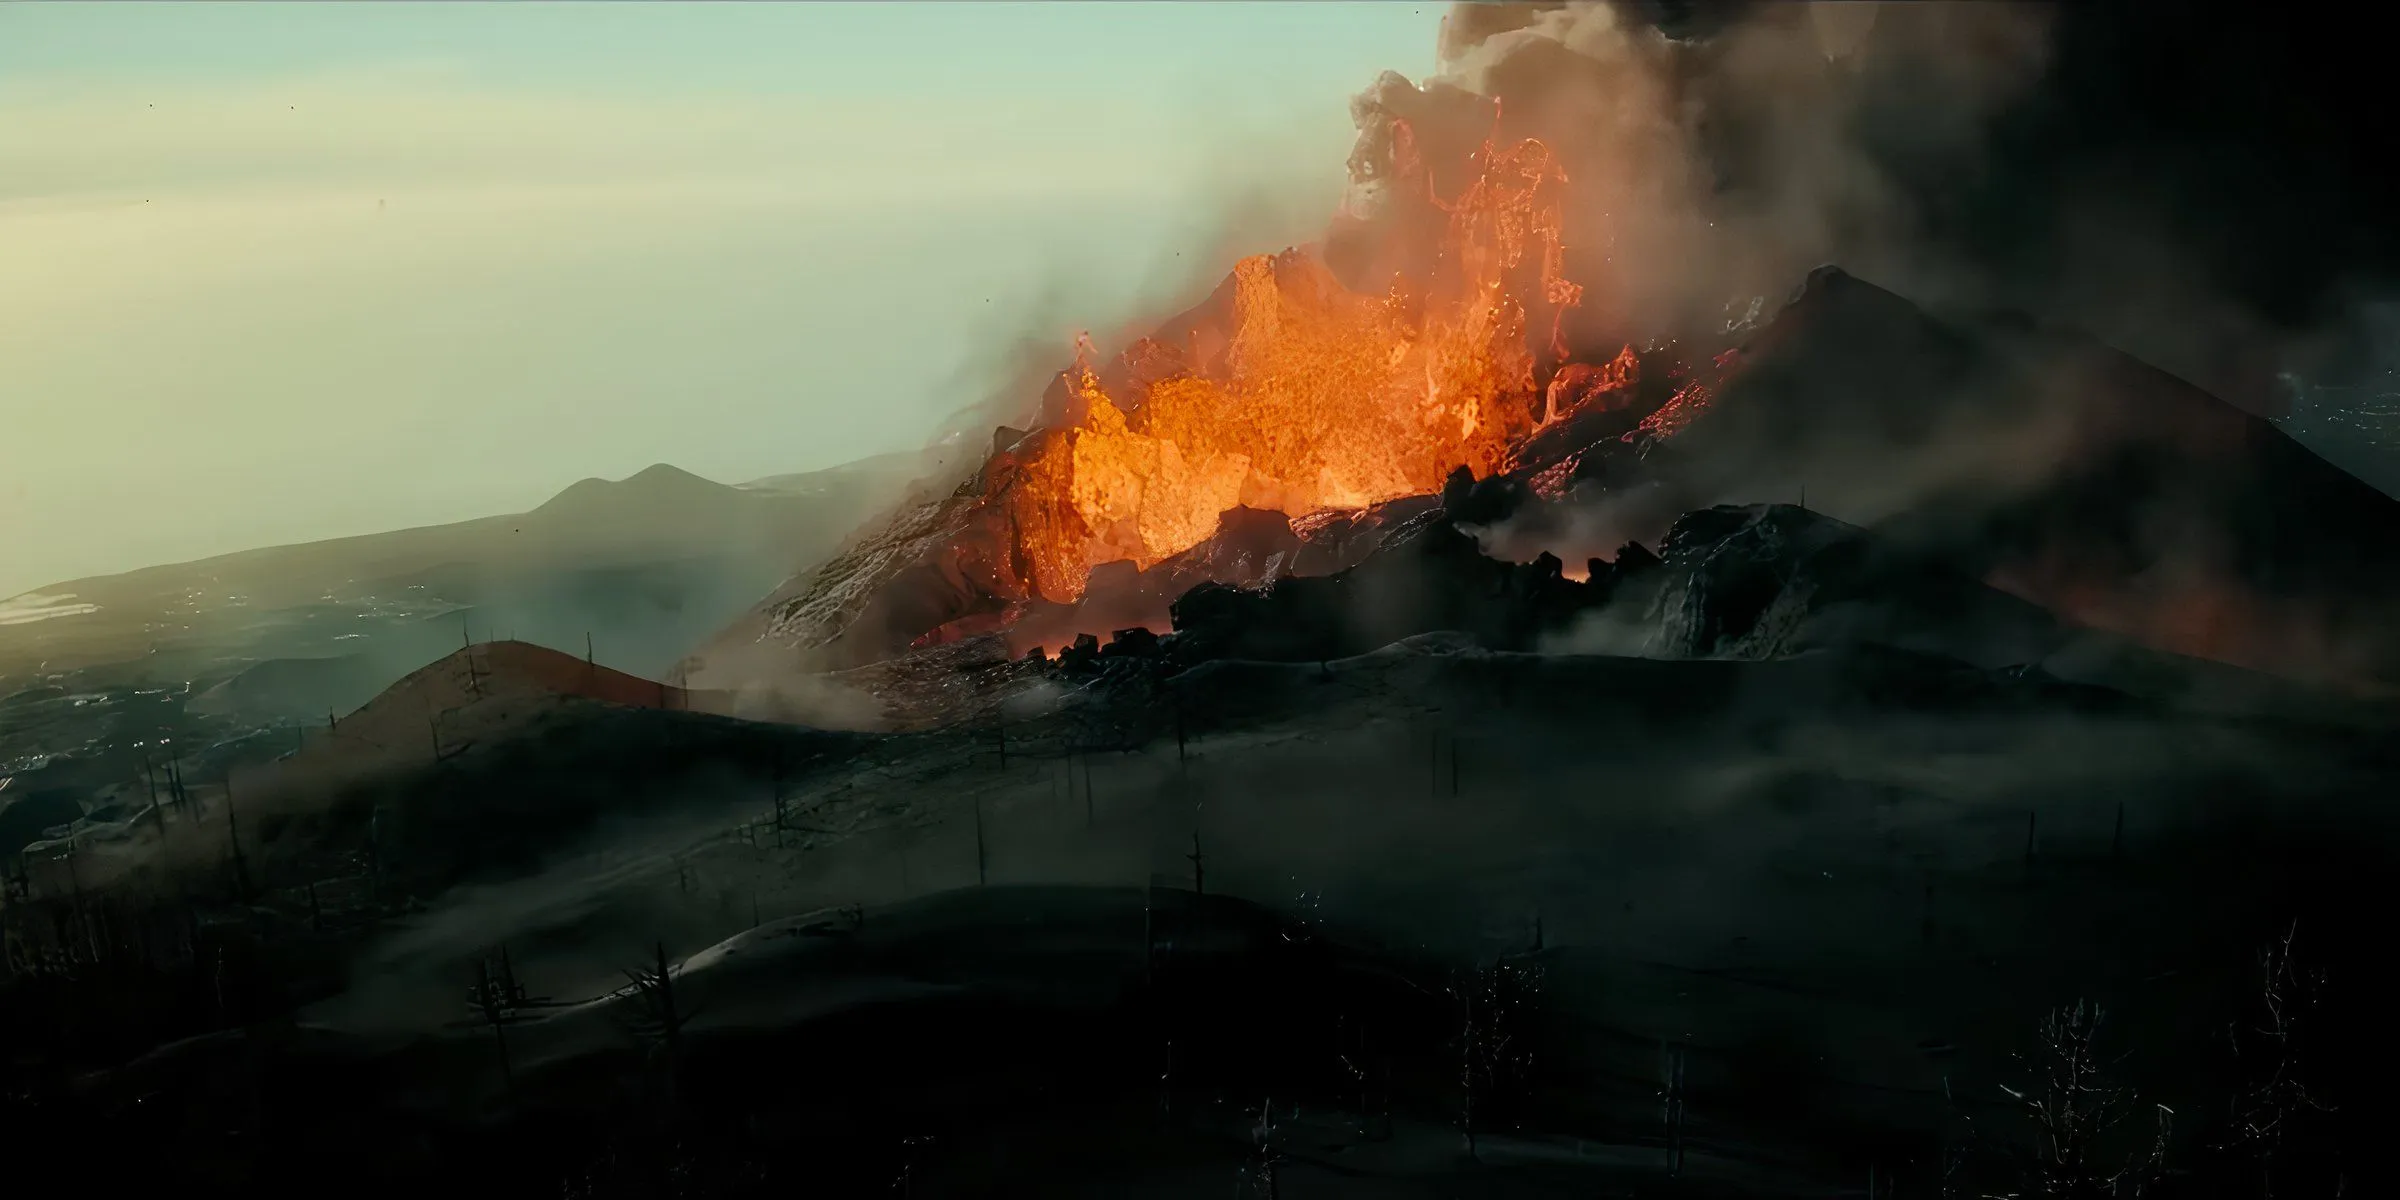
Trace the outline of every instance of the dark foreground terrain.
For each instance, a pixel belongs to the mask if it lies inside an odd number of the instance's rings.
[[[2328,699],[2305,720],[1854,641],[1753,661],[1492,653],[1439,634],[1341,661],[1035,671],[988,725],[913,736],[813,735],[687,713],[589,707],[453,757],[354,824],[300,813],[244,819],[225,859],[93,893],[39,889],[11,904],[10,1144],[75,1158],[85,1180],[281,1193],[663,1195],[840,1194],[1535,1196],[2128,1195],[2375,1195],[2378,1085],[2394,1046],[2377,1004],[2395,756],[2376,713]],[[407,794],[440,797],[441,840],[409,840]],[[559,789],[587,788],[597,812],[560,817]],[[443,861],[440,844],[514,846]]]

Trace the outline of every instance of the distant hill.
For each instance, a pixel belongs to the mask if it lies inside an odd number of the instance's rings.
[[[734,488],[661,463],[621,480],[583,479],[527,513],[248,551],[43,587],[44,609],[69,614],[0,626],[0,677],[135,663],[144,677],[210,687],[274,659],[310,661],[270,671],[215,698],[229,704],[297,691],[312,708],[327,698],[369,694],[449,646],[506,635],[582,655],[588,635],[603,662],[640,673],[662,673],[678,653],[832,550],[865,516],[884,507],[913,476],[913,455],[888,455],[836,468]],[[261,713],[286,715],[289,706],[269,703]]]
[[[739,485],[742,489],[808,496],[828,495],[858,487],[889,487],[909,483],[925,469],[925,456],[912,452],[894,452],[816,471],[770,476]]]

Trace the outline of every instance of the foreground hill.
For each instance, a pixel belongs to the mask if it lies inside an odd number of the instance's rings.
[[[70,839],[44,841],[25,850],[26,871],[38,891],[104,886],[125,878],[145,887],[204,878],[222,881],[238,851],[247,887],[302,884],[344,874],[371,858],[398,879],[417,871],[417,889],[439,891],[492,863],[536,861],[607,815],[671,812],[687,798],[729,786],[746,801],[771,793],[776,770],[792,770],[858,740],[809,730],[755,725],[692,711],[714,699],[519,641],[468,646],[411,673],[354,711],[301,734],[297,744],[269,760],[239,761],[207,775],[191,768],[156,808],[135,799],[113,824],[86,821]]]
[[[1838,639],[1784,658],[1680,660],[1493,653],[1434,637],[1331,663],[1218,662],[1180,673],[1155,690],[1085,687],[1064,708],[1023,713],[1002,752],[988,730],[835,738],[674,712],[576,703],[380,791],[384,828],[418,861],[472,863],[472,883],[339,933],[305,933],[316,897],[279,880],[206,932],[339,945],[291,1017],[166,1047],[89,1080],[96,1128],[266,1184],[341,1160],[394,1192],[470,1163],[530,1187],[565,1174],[640,1194],[679,1172],[981,1193],[1222,1195],[1228,1177],[1279,1158],[1284,1187],[1314,1195],[1555,1195],[1593,1189],[1784,1197],[1857,1194],[1869,1168],[1933,1194],[1947,1153],[1967,1164],[1955,1177],[2014,1187],[2016,1148],[2030,1144],[2000,1086],[2024,1086],[2043,1014],[2085,996],[2104,1001],[2110,1079],[2178,1113],[2168,1161],[2195,1179],[2238,1178],[2220,1125],[2243,1066],[2221,1040],[2255,995],[2256,949],[2299,921],[2308,966],[2370,979],[2371,898],[2395,853],[2391,751],[2375,731],[2193,713],[2101,688]],[[2345,1099],[2371,1086],[2391,1044],[2363,984],[2327,991],[2310,1081],[2339,1107],[2296,1127],[2286,1168],[2312,1172],[2322,1143],[2370,1128]],[[262,1078],[236,1140],[151,1116]],[[243,825],[261,862],[344,829],[331,814]],[[498,1031],[458,998],[478,977],[509,982]],[[795,817],[767,832],[780,781]],[[1662,1088],[1689,1106],[1681,1123],[1660,1116]]]

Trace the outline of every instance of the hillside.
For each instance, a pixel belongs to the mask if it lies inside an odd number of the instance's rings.
[[[176,1044],[95,1081],[108,1095],[195,1098],[253,1053],[318,1085],[280,1089],[268,1118],[297,1154],[379,1154],[382,1140],[327,1123],[322,1106],[422,1129],[463,1160],[496,1121],[529,1167],[617,1169],[593,1130],[623,1131],[653,1110],[642,1080],[669,1076],[704,1127],[817,1178],[889,1178],[889,1146],[932,1127],[924,1174],[973,1194],[1220,1195],[1271,1095],[1290,1186],[1328,1195],[1550,1194],[1459,1182],[1521,1179],[1537,1162],[1597,1189],[1670,1187],[1658,1113],[1661,1043],[1688,1057],[1694,1144],[1677,1186],[1698,1196],[1854,1195],[1867,1161],[1921,1181],[1945,1120],[1973,1116],[1987,1173],[2018,1135],[1998,1101],[2049,1006],[2096,994],[2125,1016],[2108,1041],[2111,1071],[2179,1114],[2174,1154],[2205,1169],[2227,1006],[2299,903],[2313,959],[2352,980],[2373,961],[2369,897],[2392,852],[2388,751],[2377,734],[2194,716],[2123,698],[2095,707],[2025,675],[1860,647],[1754,662],[1492,654],[1429,639],[1333,663],[1224,662],[1079,706],[1161,731],[1095,754],[1065,714],[1012,726],[1006,757],[981,730],[863,741],[594,704],[377,793],[386,845],[472,867],[474,880],[380,923],[355,925],[334,993],[237,1041]],[[1496,1087],[1477,1153],[1460,1148],[1460,988],[1521,964],[1528,1071]],[[530,996],[497,1035],[458,1000],[503,947]],[[659,1001],[624,973],[664,952],[685,1014],[671,1062],[642,1031]],[[244,821],[261,859],[357,829],[331,821]],[[2338,1029],[2364,1065],[2389,1049],[2366,991]],[[289,874],[248,919],[306,929],[309,902]],[[804,816],[785,837],[727,835],[770,814],[782,782]],[[1176,1151],[1094,1161],[1093,1128]],[[686,822],[610,828],[592,815],[674,812]],[[2313,1077],[2329,1088],[2371,1081],[2344,1061]],[[538,690],[556,661],[491,685]],[[203,1134],[160,1130],[156,1143],[194,1154]],[[462,695],[448,672],[419,681],[434,697]]]
[[[522,735],[551,715],[581,702],[670,711],[689,710],[689,698],[683,690],[571,657],[538,645],[503,641],[467,646],[400,679],[362,706],[330,723],[322,736],[296,753],[233,778],[239,793],[330,792],[362,781],[456,758],[483,743]]]
[[[1837,269],[1820,268],[1771,322],[1742,344],[1723,387],[1643,467],[1660,490],[1636,502],[1677,512],[1700,503],[1790,501],[1866,526],[2083,623],[2129,635],[2158,648],[2291,675],[2390,675],[2400,671],[2400,647],[2386,617],[2400,593],[2400,503],[2339,469],[2260,418],[2084,335],[2008,314],[1943,317]]]
[[[678,653],[824,553],[905,481],[907,456],[890,456],[816,474],[816,485],[798,490],[730,487],[660,464],[619,481],[584,479],[526,513],[251,551],[46,586],[15,622],[0,625],[0,678],[104,667],[141,680],[209,688],[256,665],[276,660],[347,660],[337,665],[277,666],[269,674],[339,677],[338,697],[381,686],[465,639],[512,636],[581,654],[589,634],[602,661],[639,673],[662,674]],[[261,721],[304,718],[326,688],[236,688],[218,698]]]
[[[694,707],[730,707],[728,698],[699,695],[527,643],[493,642],[464,647],[409,674],[355,710],[302,730],[282,754],[231,762],[212,773],[186,767],[187,805],[159,815],[137,802],[112,825],[90,824],[75,838],[75,886],[92,886],[159,864],[157,828],[166,832],[164,861],[170,871],[222,871],[231,841],[239,837],[255,871],[339,872],[366,833],[373,810],[388,806],[394,825],[381,836],[417,839],[443,828],[452,832],[414,857],[445,883],[453,865],[512,855],[521,841],[532,854],[615,806],[666,805],[687,782],[719,779],[730,763],[768,754],[738,747],[794,740],[808,745],[787,755],[794,768],[843,736],[768,729],[694,711]],[[48,843],[26,850],[27,865],[37,886],[66,886],[65,843]]]

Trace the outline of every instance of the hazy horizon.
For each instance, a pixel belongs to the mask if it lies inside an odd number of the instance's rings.
[[[1017,339],[1105,326],[1198,274],[1237,210],[1255,238],[1307,238],[1329,214],[1353,134],[1346,101],[1385,68],[1420,77],[1433,61],[1439,7],[1401,4],[1022,4],[554,5],[0,5],[0,321],[0,598],[80,578],[234,551],[523,511],[583,477],[622,478],[658,461],[731,484],[916,446],[989,383]]]

